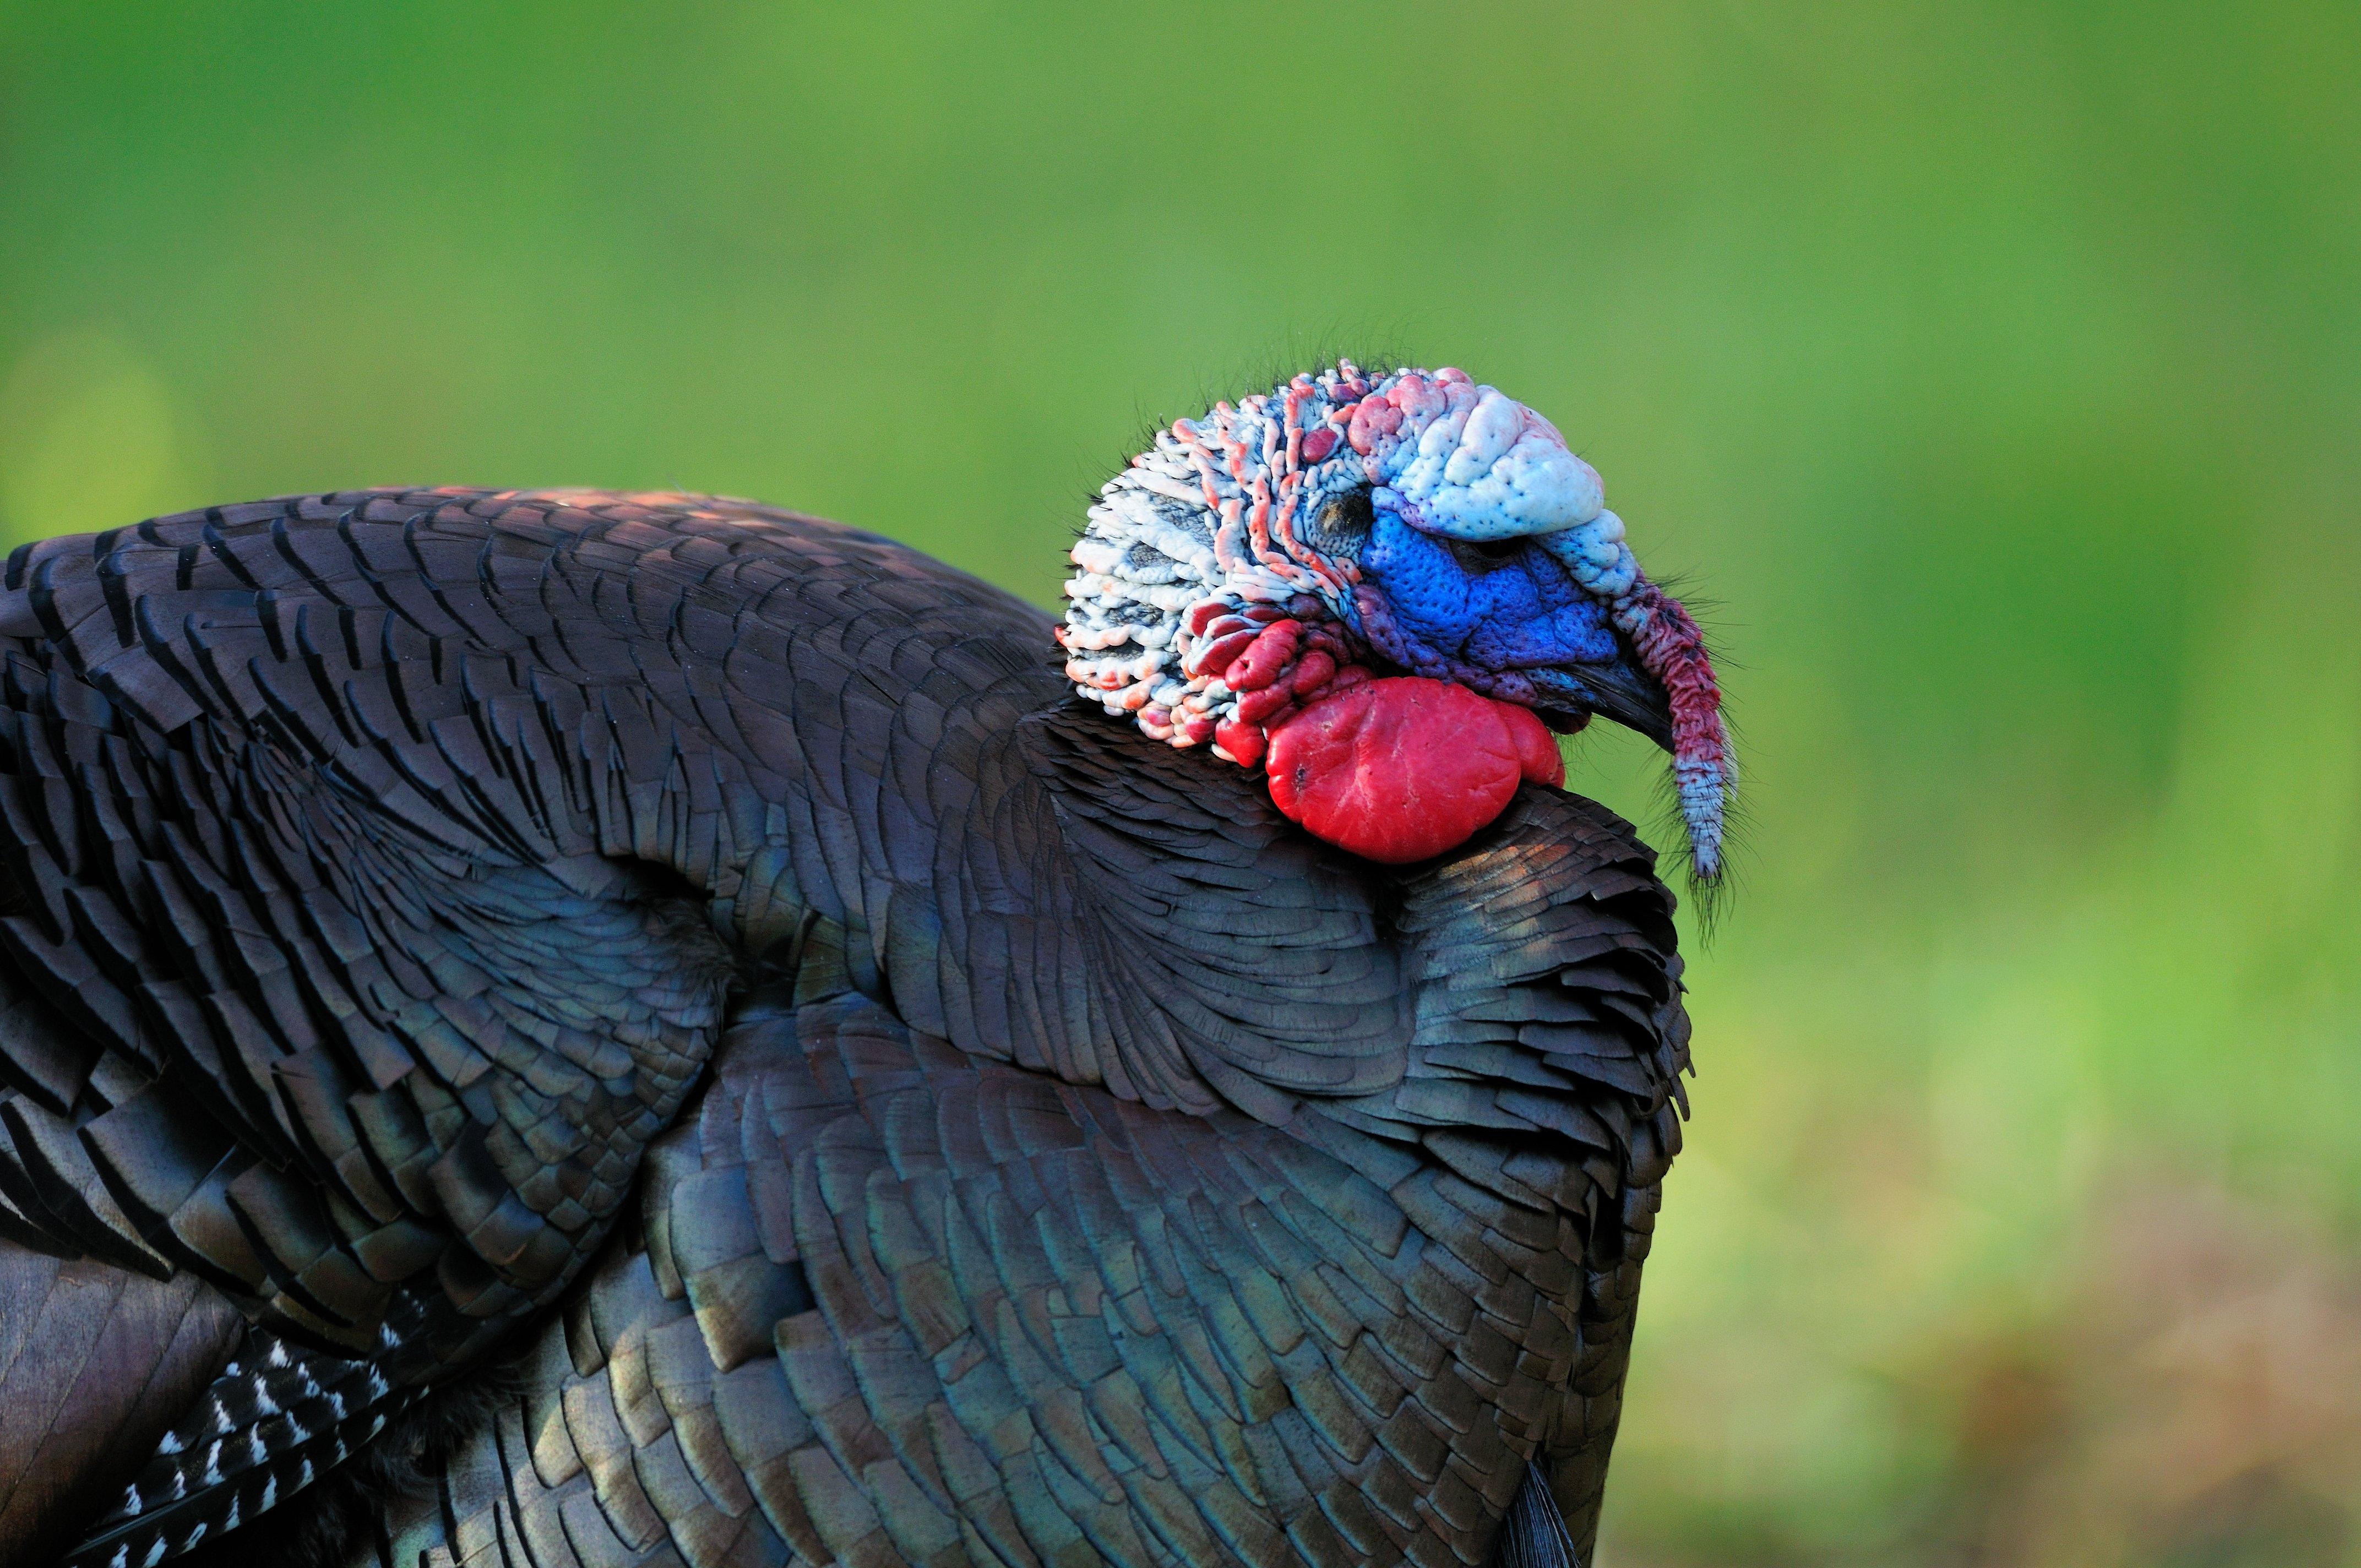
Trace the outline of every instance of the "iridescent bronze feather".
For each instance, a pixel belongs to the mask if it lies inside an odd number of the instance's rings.
[[[1587,1561],[1660,1181],[1677,1146],[1686,1040],[1668,895],[1628,827],[1592,804],[1532,784],[1459,851],[1407,868],[1362,862],[1295,829],[1246,773],[1160,745],[1072,696],[1038,610],[880,537],[739,501],[578,492],[368,491],[223,507],[16,551],[0,600],[0,1554],[12,1562],[636,1564],[1473,1564],[1555,1536]]]

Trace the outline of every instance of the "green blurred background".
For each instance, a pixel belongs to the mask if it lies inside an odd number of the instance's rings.
[[[1337,346],[1462,366],[1546,411],[1600,469],[1648,564],[1709,601],[1744,746],[1751,821],[1731,910],[1692,969],[1699,1069],[1690,1147],[1671,1183],[1609,1514],[1607,1568],[1765,1564],[2323,1564],[2361,1563],[2361,905],[2354,894],[2361,750],[2361,10],[2323,7],[1940,4],[1049,8],[565,4],[0,5],[0,521],[9,543],[222,499],[377,482],[680,487],[756,496],[878,527],[1048,602],[1085,497],[1144,427]],[[1586,739],[1576,783],[1650,821],[1658,766],[1639,743]]]

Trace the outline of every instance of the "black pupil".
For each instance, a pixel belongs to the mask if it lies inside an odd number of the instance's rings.
[[[1521,552],[1522,543],[1520,539],[1472,541],[1453,540],[1450,544],[1465,565],[1470,562],[1486,565],[1495,565],[1511,559]]]
[[[1372,500],[1367,488],[1356,488],[1331,500],[1322,512],[1318,521],[1325,554],[1350,558],[1357,555],[1373,522]]]

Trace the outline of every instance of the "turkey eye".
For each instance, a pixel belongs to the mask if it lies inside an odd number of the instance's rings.
[[[1477,540],[1455,539],[1447,541],[1454,554],[1464,568],[1480,570],[1495,567],[1514,558],[1521,552],[1523,541],[1520,539]]]
[[[1375,512],[1368,488],[1356,488],[1328,501],[1319,512],[1317,521],[1324,554],[1336,558],[1356,559],[1372,526]]]

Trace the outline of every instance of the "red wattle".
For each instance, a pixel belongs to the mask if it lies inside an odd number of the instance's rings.
[[[1461,686],[1416,676],[1371,680],[1324,695],[1270,730],[1267,762],[1272,796],[1281,812],[1316,837],[1367,860],[1392,865],[1420,861],[1455,848],[1497,817],[1527,772],[1517,733],[1494,702]]]
[[[1259,633],[1248,628],[1225,634],[1191,651],[1187,668],[1191,674],[1212,673],[1217,674],[1226,670],[1252,646]]]
[[[1535,714],[1520,705],[1494,699],[1495,712],[1507,727],[1517,750],[1523,779],[1562,788],[1565,779],[1565,762],[1553,734]]]
[[[1235,692],[1253,692],[1270,686],[1295,657],[1300,638],[1300,624],[1288,619],[1274,622],[1255,638],[1244,653],[1223,668],[1222,680]]]
[[[1327,684],[1336,672],[1337,660],[1325,651],[1315,648],[1302,655],[1287,679],[1287,686],[1291,695],[1299,700],[1309,698]]]
[[[1258,689],[1248,690],[1240,697],[1236,707],[1237,718],[1245,723],[1257,725],[1272,720],[1279,712],[1289,706],[1293,698],[1285,685],[1267,685]]]
[[[1237,719],[1228,719],[1216,724],[1213,731],[1214,742],[1235,762],[1250,769],[1263,760],[1268,744],[1266,734],[1260,726]]]

